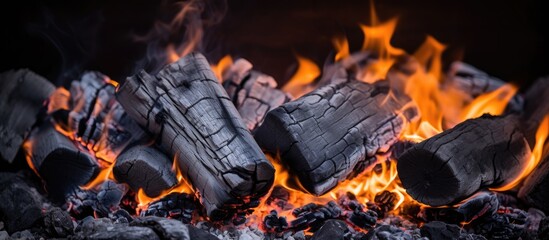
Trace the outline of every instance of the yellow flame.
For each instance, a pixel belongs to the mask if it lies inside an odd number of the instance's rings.
[[[310,59],[303,57],[299,55],[295,55],[298,62],[298,67],[295,73],[282,89],[287,92],[291,94],[293,97],[297,98],[314,89],[311,85],[316,78],[320,75],[320,68]]]
[[[212,70],[220,83],[224,82],[223,81],[223,73],[233,64],[233,60],[231,56],[230,55],[226,55],[222,58],[221,58],[217,64],[211,65]]]
[[[139,189],[136,196],[138,204],[138,209],[146,209],[149,203],[156,201],[172,193],[193,193],[192,189],[188,183],[185,180],[179,166],[177,159],[174,159],[172,167],[172,171],[176,172],[176,176],[178,183],[174,186],[161,192],[158,196],[147,196],[142,188]]]
[[[464,121],[468,119],[480,117],[482,115],[486,113],[493,115],[499,115],[503,113],[508,103],[518,90],[519,89],[511,84],[506,84],[493,91],[488,93],[482,94],[475,99],[467,106],[463,109],[462,114],[459,120]]]
[[[338,61],[348,57],[350,55],[349,44],[347,39],[345,38],[347,37],[337,37],[332,40],[333,45],[337,52],[334,58],[335,61]]]
[[[491,190],[498,191],[506,191],[511,189],[518,185],[521,181],[531,173],[539,163],[541,161],[543,152],[544,144],[549,134],[549,114],[546,115],[536,131],[536,141],[531,154],[530,159],[526,163],[519,175],[515,178],[509,183],[501,187],[496,188],[492,188]]]

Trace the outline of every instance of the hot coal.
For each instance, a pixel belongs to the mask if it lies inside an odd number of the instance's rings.
[[[294,209],[295,210],[291,213],[297,218],[290,222],[290,226],[294,229],[301,230],[309,228],[313,231],[319,228],[326,220],[339,218],[342,214],[342,210],[334,201],[330,201],[327,205],[321,205],[313,203],[308,204],[302,207]]]
[[[481,192],[466,200],[457,207],[433,208],[427,207],[423,208],[420,214],[425,221],[443,221],[447,223],[459,224],[465,222],[470,222],[478,218],[486,217],[490,217],[498,211],[499,207],[499,203],[496,194],[489,192]]]
[[[271,210],[271,212],[266,216],[265,217],[263,221],[263,225],[264,229],[268,232],[273,232],[280,233],[288,229],[289,224],[288,223],[285,217],[279,217],[277,211],[275,210]]]
[[[106,181],[96,189],[84,190],[80,189],[76,189],[67,195],[66,200],[68,204],[68,209],[72,216],[78,219],[82,219],[88,216],[106,217],[113,212],[119,209],[121,200],[127,190],[123,185],[115,183],[111,181]]]
[[[400,239],[407,240],[418,239],[419,236],[420,238],[420,234],[416,232],[410,231],[405,231],[400,228],[393,225],[380,225],[369,231],[368,232],[362,239],[374,240],[391,239]]]
[[[149,204],[146,210],[141,211],[140,216],[151,216],[164,217],[178,220],[184,223],[190,223],[195,213],[198,209],[198,203],[196,198],[189,194],[185,193],[173,193],[168,195],[157,201],[153,202]]]

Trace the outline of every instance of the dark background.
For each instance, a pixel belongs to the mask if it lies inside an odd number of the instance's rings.
[[[98,70],[119,81],[135,72],[137,63],[146,55],[146,43],[135,42],[135,36],[147,33],[156,20],[169,20],[176,9],[170,2],[150,1],[66,1],[46,2],[30,1],[12,1],[10,6],[2,6],[0,11],[2,32],[0,48],[2,58],[1,71],[25,67],[37,72],[58,85],[66,84],[85,70]],[[444,56],[447,64],[454,59],[461,59],[495,76],[524,85],[539,77],[549,73],[548,14],[541,1],[440,1],[430,0],[414,1],[380,0],[374,3],[381,21],[398,16],[399,22],[392,42],[394,46],[413,52],[429,34],[449,46]],[[348,35],[353,50],[358,50],[363,42],[358,23],[369,23],[370,1],[312,1],[280,0],[274,1],[238,0],[220,4],[209,1],[207,10],[225,17],[219,24],[207,28],[202,50],[211,61],[216,61],[225,54],[247,58],[260,70],[274,76],[280,82],[287,80],[295,66],[294,52],[315,60],[319,66],[334,53],[330,40],[337,35]]]

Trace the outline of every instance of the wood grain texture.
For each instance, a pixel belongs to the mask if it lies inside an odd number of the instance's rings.
[[[123,183],[127,183],[136,193],[139,189],[143,189],[146,195],[153,197],[157,196],[163,191],[177,184],[178,182],[175,174],[172,170],[172,163],[168,157],[162,152],[151,146],[137,145],[126,150],[117,157],[115,165],[113,169],[113,173],[117,181]]]
[[[274,168],[268,161],[244,124],[231,100],[212,72],[206,59],[201,54],[192,53],[165,67],[155,77],[143,71],[136,75],[127,79],[117,92],[117,98],[127,112],[134,120],[157,136],[159,143],[167,153],[175,158],[185,178],[197,191],[210,219],[221,219],[229,217],[241,210],[258,205],[258,198],[266,194],[274,180]]]
[[[123,108],[115,99],[115,87],[109,83],[109,78],[98,72],[85,72],[79,81],[73,81],[70,90],[70,102],[67,104],[70,109],[67,122],[69,132],[72,133],[72,138],[78,140],[90,150],[94,152],[97,158],[111,163],[128,145],[132,145],[149,141],[149,137],[143,129],[130,117],[125,112]]]
[[[268,111],[277,107],[286,102],[290,101],[291,97],[280,90],[276,89],[277,85],[276,81],[271,77],[260,72],[252,70],[252,64],[243,59],[239,59],[234,63],[224,75],[223,85],[229,96],[235,105],[248,129],[252,131],[258,127],[263,121]]]
[[[36,122],[39,112],[43,109],[44,103],[55,89],[55,86],[42,77],[27,69],[22,69],[18,70],[11,70],[0,74],[0,159],[11,163],[24,140],[27,136],[31,128]]]
[[[465,121],[412,147],[399,158],[397,168],[399,177],[408,194],[418,201],[433,206],[442,206],[456,203],[470,196],[477,191],[483,188],[503,186],[513,180],[521,171],[531,154],[530,148],[519,125],[520,121],[518,116],[510,115],[503,117],[485,115],[481,117]]]
[[[333,188],[341,181],[355,176],[374,163],[376,154],[386,152],[396,141],[407,121],[417,115],[416,109],[408,104],[409,98],[396,99],[390,92],[386,81],[380,81],[374,85],[353,80],[329,85],[318,89],[294,101],[284,104],[268,113],[264,123],[255,131],[255,137],[261,147],[270,152],[280,155],[281,159],[298,178],[305,191],[317,195],[321,195]]]

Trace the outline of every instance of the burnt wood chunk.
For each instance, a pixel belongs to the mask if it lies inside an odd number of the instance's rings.
[[[216,79],[205,57],[197,53],[192,53],[165,67],[155,77],[143,71],[136,75],[127,79],[117,92],[117,98],[130,116],[141,125],[157,136],[157,140],[167,153],[176,160],[185,178],[198,193],[209,217],[215,220],[229,217],[235,213],[247,208],[257,206],[258,198],[266,194],[274,181],[274,169],[252,137],[226,92]]]
[[[138,145],[127,149],[117,157],[115,165],[113,169],[113,174],[118,182],[126,183],[136,192],[142,188],[147,196],[157,196],[163,191],[177,184],[178,182],[175,173],[171,170],[172,163],[168,157],[162,152],[153,147]]]
[[[491,92],[501,87],[505,84],[505,81],[490,75],[466,63],[457,61],[451,64],[445,83],[446,87],[452,87],[459,90],[472,99],[477,97],[482,94]],[[521,111],[524,100],[521,95],[515,95],[508,104],[508,110]]]
[[[277,83],[272,77],[259,72],[251,70],[252,66],[249,62],[243,59],[238,59],[224,75],[223,85],[229,96],[235,105],[248,129],[252,131],[260,125],[268,111],[279,106],[284,103],[290,101],[290,96],[277,89]]]
[[[340,182],[348,178],[352,178],[374,163],[376,154],[387,152],[392,144],[396,142],[404,127],[410,119],[416,116],[417,112],[414,106],[410,103],[408,98],[395,98],[394,94],[389,94],[389,88],[386,81],[382,81],[372,84],[352,80],[347,82],[327,85],[312,92],[294,101],[284,104],[268,113],[263,124],[255,131],[255,137],[261,147],[270,152],[280,154],[281,159],[298,178],[305,191],[317,195],[321,195],[332,189]]]
[[[35,123],[39,113],[43,107],[45,101],[55,89],[55,86],[42,77],[27,69],[11,70],[0,74],[0,159],[11,163],[24,140],[27,136],[31,128]]]
[[[72,138],[79,140],[90,150],[94,152],[97,158],[111,163],[128,145],[138,142],[145,142],[148,138],[145,132],[132,118],[127,115],[122,107],[115,99],[115,87],[108,77],[98,72],[85,72],[79,81],[73,81],[70,90],[70,99],[69,106],[70,110],[67,121],[69,133],[72,133]]]
[[[85,184],[89,181],[97,174],[99,169],[96,160],[86,152],[79,149],[69,138],[58,132],[50,121],[46,121],[39,126],[33,129],[24,145],[24,149],[26,153],[29,164],[45,182],[49,193],[55,199],[64,199],[65,194],[77,187]]]
[[[399,177],[408,194],[419,202],[433,206],[442,206],[456,203],[463,200],[482,188],[503,186],[519,175],[532,153],[519,125],[519,117],[512,115],[498,117],[483,115],[482,117],[468,120],[454,127],[413,146],[399,158],[397,167]]]
[[[535,137],[537,130],[543,120],[545,116],[549,114],[549,77],[543,77],[534,82],[534,83],[528,90],[525,94],[524,105],[524,110],[522,114],[522,118],[525,119],[524,124],[525,131],[525,135],[531,147],[533,148],[536,140]]]

